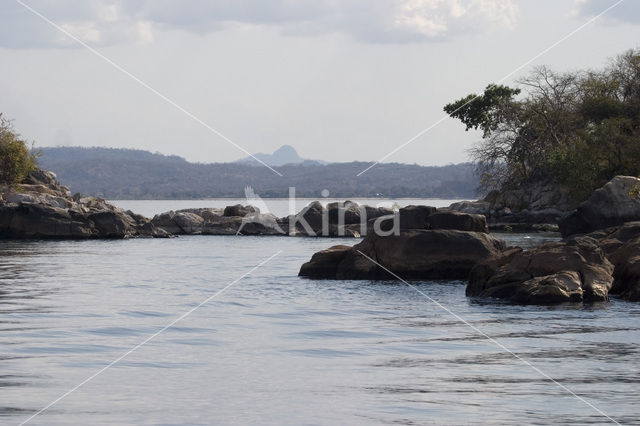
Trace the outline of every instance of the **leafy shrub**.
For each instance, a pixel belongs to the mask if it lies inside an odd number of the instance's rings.
[[[14,130],[10,121],[4,118],[0,112],[0,183],[11,184],[20,183],[26,178],[28,174],[36,168],[36,156],[32,154],[27,144]]]

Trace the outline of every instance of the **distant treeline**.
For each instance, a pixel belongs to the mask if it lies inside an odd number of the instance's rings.
[[[324,165],[287,165],[276,168],[283,176],[278,176],[268,168],[236,163],[221,163],[205,164],[191,163],[178,156],[167,156],[140,150],[100,148],[59,147],[41,149],[40,167],[54,171],[63,185],[69,186],[72,191],[113,199],[182,199],[228,197],[243,197],[245,186],[251,186],[261,197],[287,197],[291,186],[295,187],[297,197],[319,198],[322,190],[327,189],[332,197],[370,197],[473,198],[478,184],[472,164],[467,163],[437,167],[429,167],[394,163],[380,164],[359,177],[355,175],[371,164],[363,162],[335,163]]]

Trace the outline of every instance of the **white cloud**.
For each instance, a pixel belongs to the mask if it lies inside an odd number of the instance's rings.
[[[493,27],[513,28],[516,22],[517,8],[510,0],[471,0],[467,1],[455,0],[406,0],[400,7],[394,23],[396,28],[402,30],[422,35],[428,38],[442,37],[452,33],[475,31],[483,31]]]
[[[255,0],[214,1],[194,0],[61,0],[32,0],[29,5],[86,42],[99,45],[136,42],[149,42],[153,40],[153,32],[167,28],[201,34],[217,31],[231,23],[277,26],[284,34],[313,35],[335,32],[346,34],[358,40],[373,43],[414,42],[453,37],[462,33],[475,33],[497,28],[512,29],[516,24],[517,8],[512,0]],[[69,41],[52,32],[51,28],[17,3],[9,1],[0,5],[0,15],[10,17],[9,23],[0,28],[0,45],[10,47],[70,45]]]

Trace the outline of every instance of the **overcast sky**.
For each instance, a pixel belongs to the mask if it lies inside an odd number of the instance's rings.
[[[21,0],[250,152],[270,152],[285,144],[293,145],[303,157],[331,161],[376,160],[443,117],[442,105],[501,79],[617,1],[613,0],[313,0],[126,0]],[[244,153],[44,21],[14,0],[0,1],[0,110],[15,121],[16,129],[39,146],[61,145],[127,147],[180,155],[194,162],[223,162],[245,157]],[[638,0],[626,0],[503,82],[511,85],[535,66],[545,64],[559,70],[602,67],[610,57],[640,45],[640,6]],[[449,118],[386,160],[434,165],[467,161],[467,150],[481,135],[466,132],[461,124]]]

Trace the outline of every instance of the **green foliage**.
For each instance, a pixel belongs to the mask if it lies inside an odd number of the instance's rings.
[[[22,182],[30,172],[34,170],[36,166],[36,156],[32,153],[27,145],[13,129],[11,122],[3,117],[0,112],[0,183],[13,184]]]
[[[457,101],[446,105],[444,109],[450,116],[460,119],[466,126],[466,130],[481,128],[486,136],[495,129],[499,121],[501,108],[507,103],[511,102],[512,97],[520,93],[520,89],[513,89],[503,85],[489,84],[482,95],[471,94]]]
[[[551,181],[569,188],[578,202],[617,174],[640,176],[640,50],[630,50],[619,56],[601,71],[578,71],[570,73],[556,73],[544,67],[535,69],[528,78],[518,81],[527,90],[524,99],[513,99],[520,92],[503,86],[488,85],[486,93],[470,103],[473,94],[445,106],[445,111],[465,124],[466,130],[480,128],[483,132],[483,140],[470,151],[480,173],[481,189],[485,190],[515,188],[536,181]],[[479,100],[478,106],[471,106]]]

